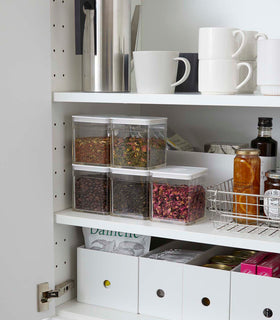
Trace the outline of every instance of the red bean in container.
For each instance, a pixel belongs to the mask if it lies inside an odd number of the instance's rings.
[[[206,168],[175,166],[167,166],[169,167],[152,170],[152,219],[156,220],[189,224],[193,223],[204,216],[205,212],[205,195],[204,182],[207,171]]]

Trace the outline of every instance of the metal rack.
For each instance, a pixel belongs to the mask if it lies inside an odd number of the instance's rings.
[[[207,189],[207,205],[208,209],[212,214],[211,218],[214,224],[215,229],[224,231],[241,233],[256,234],[263,236],[280,237],[280,196],[267,195],[240,193],[233,192],[233,179],[230,179]]]

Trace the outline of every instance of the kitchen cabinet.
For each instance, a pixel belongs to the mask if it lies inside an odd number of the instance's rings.
[[[139,222],[123,218],[96,216],[71,211],[71,203],[71,115],[76,114],[126,113],[140,115],[168,116],[170,124],[182,135],[187,137],[200,151],[205,142],[221,138],[249,141],[256,137],[257,116],[272,116],[274,120],[273,139],[280,141],[280,97],[248,96],[201,96],[197,94],[175,95],[97,94],[81,93],[81,57],[74,54],[74,0],[26,1],[2,1],[0,5],[1,83],[1,134],[2,138],[0,167],[1,177],[1,278],[0,311],[1,318],[10,320],[19,319],[37,320],[51,318],[55,320],[70,319],[104,319],[121,320],[148,319],[148,317],[82,304],[75,301],[75,290],[70,290],[60,298],[51,300],[49,311],[37,313],[37,284],[47,282],[51,290],[57,284],[76,277],[76,248],[83,243],[79,227],[84,226],[134,232],[172,239],[271,251],[280,253],[280,242],[279,235],[236,233],[215,230],[211,222],[207,220],[201,224],[190,226],[176,226],[147,221]],[[255,0],[225,2],[221,0],[143,0],[143,13],[141,21],[141,38],[137,46],[151,50],[179,50],[183,52],[196,52],[198,26],[233,26],[265,32],[272,38],[280,38],[280,31],[277,27],[280,5],[277,0],[266,2]],[[233,158],[182,152],[168,154],[170,163],[208,166],[212,170],[211,183],[231,177]]]

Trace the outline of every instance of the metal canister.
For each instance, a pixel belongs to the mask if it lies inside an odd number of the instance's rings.
[[[231,269],[232,271],[232,266],[225,265],[221,264],[207,264],[203,265],[204,267],[217,269],[230,271]]]
[[[256,252],[257,251],[249,250],[236,250],[231,254],[234,256],[244,259],[244,260],[249,258],[255,254]]]
[[[234,267],[241,263],[244,259],[241,259],[240,257],[229,255],[219,255],[212,257],[210,260],[211,263],[216,264],[221,264]]]

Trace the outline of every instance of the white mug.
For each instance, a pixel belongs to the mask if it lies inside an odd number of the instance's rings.
[[[238,93],[246,94],[250,94],[254,93],[257,87],[257,62],[255,61],[243,61],[250,64],[252,68],[252,76],[247,83],[238,90]],[[247,76],[247,68],[240,68],[239,78],[239,82],[242,82]]]
[[[175,51],[135,51],[133,53],[135,72],[137,92],[147,94],[171,94],[175,92],[175,87],[179,85],[185,81],[188,77],[190,73],[191,67],[189,61],[185,58],[179,56],[179,52]],[[178,61],[182,61],[185,65],[185,72],[183,76],[179,81],[175,82],[176,80],[178,65]]]
[[[256,31],[244,31],[243,29],[243,31],[245,35],[245,44],[243,49],[238,58],[239,60],[244,61],[251,61],[256,60],[257,56],[257,43],[258,39],[262,38],[263,39],[267,39],[267,35],[263,33],[260,33]],[[237,36],[237,40],[238,46],[240,46],[242,41],[242,37],[238,33]]]
[[[247,83],[250,79],[252,75],[252,68],[250,64],[245,62],[239,62],[235,60],[231,59],[232,60],[203,60],[199,61],[199,91],[203,94],[234,94]],[[242,82],[238,84],[239,79],[240,67],[247,67],[248,71],[246,78]]]
[[[266,40],[258,40],[258,46],[257,55],[258,53],[257,62],[257,83],[260,88],[260,92],[265,95],[280,95],[280,39],[270,39]]]
[[[231,28],[226,28],[217,27],[213,28],[199,28],[199,60],[220,59],[238,59],[244,48],[246,40],[246,35],[242,30]],[[241,42],[239,46],[236,38],[238,34],[241,38]]]

